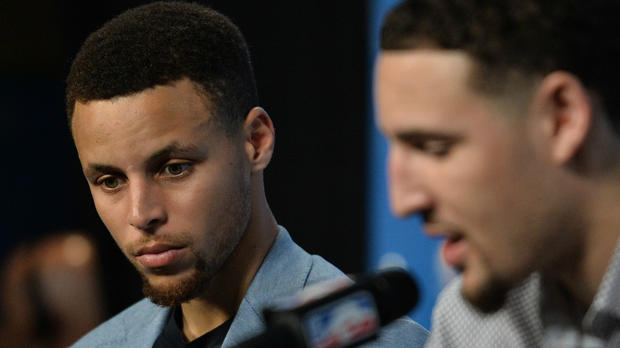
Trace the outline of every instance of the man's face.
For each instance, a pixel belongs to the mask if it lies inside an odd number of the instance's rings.
[[[247,226],[250,212],[250,168],[243,149],[242,136],[228,137],[215,120],[208,103],[191,82],[185,79],[168,86],[159,86],[128,96],[86,103],[76,103],[72,126],[77,151],[99,215],[122,251],[143,277],[145,293],[157,303],[165,305],[176,305],[199,295],[210,279],[220,268],[238,244]]]
[[[432,236],[443,236],[442,255],[448,264],[463,271],[462,292],[469,301],[483,310],[490,311],[500,306],[507,290],[523,279],[545,261],[545,250],[559,235],[552,219],[560,215],[552,210],[558,199],[552,192],[552,182],[548,163],[540,150],[538,123],[529,114],[528,104],[493,100],[473,90],[468,83],[472,63],[463,53],[437,50],[384,51],[378,60],[377,81],[378,123],[389,142],[389,185],[392,209],[400,217],[421,211],[425,220],[425,232]]]

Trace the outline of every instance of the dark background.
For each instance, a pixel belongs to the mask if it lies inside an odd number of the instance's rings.
[[[276,126],[276,148],[274,158],[265,174],[267,196],[278,222],[287,227],[293,238],[309,252],[321,255],[349,274],[364,270],[364,173],[367,72],[365,1],[223,1],[201,1],[230,17],[246,36],[253,59],[262,106],[269,112]],[[2,118],[2,209],[0,255],[3,259],[17,243],[65,229],[86,229],[97,242],[101,258],[108,315],[114,314],[141,297],[138,276],[116,246],[97,216],[73,146],[64,113],[64,80],[73,57],[84,39],[107,20],[126,9],[150,1],[30,1],[2,0],[0,6],[0,107]]]

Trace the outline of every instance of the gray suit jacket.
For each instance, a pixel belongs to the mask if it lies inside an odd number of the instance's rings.
[[[262,317],[262,309],[275,300],[298,292],[310,284],[342,276],[342,272],[319,256],[309,254],[293,242],[287,231],[281,226],[280,231],[273,246],[269,252],[247,291],[229,329],[222,347],[231,347],[262,332],[265,328],[265,323]],[[104,323],[76,342],[73,347],[77,348],[114,347],[126,347],[130,348],[151,347],[163,329],[171,309],[158,306],[147,299],[143,299]],[[376,342],[367,343],[362,347],[422,347],[429,333],[424,328],[407,318],[401,318],[384,329]]]

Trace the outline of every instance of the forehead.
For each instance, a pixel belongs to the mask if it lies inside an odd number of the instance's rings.
[[[463,52],[454,50],[432,49],[412,49],[410,50],[390,50],[382,51],[379,56],[377,65],[380,82],[384,81],[398,84],[401,87],[406,87],[415,88],[420,87],[418,81],[423,81],[425,86],[431,87],[442,86],[459,86],[461,82],[465,81],[473,64],[470,58]]]
[[[76,101],[71,125],[73,130],[85,128],[90,125],[95,124],[99,126],[106,124],[109,120],[114,120],[113,124],[118,126],[127,125],[135,122],[135,118],[144,117],[149,118],[153,122],[163,121],[165,119],[158,119],[158,115],[167,114],[171,116],[175,115],[188,116],[199,116],[204,119],[211,117],[211,106],[208,100],[198,90],[194,83],[187,79],[183,79],[168,85],[160,85],[130,95],[101,100],[95,100],[84,103]],[[173,121],[175,117],[166,117],[169,121]],[[128,120],[123,124],[122,120]]]
[[[417,50],[385,51],[380,54],[376,68],[376,91],[379,110],[379,118],[380,126],[384,123],[397,124],[414,120],[418,122],[440,122],[445,121],[456,122],[455,116],[460,114],[469,109],[480,99],[469,86],[468,82],[472,64],[469,58],[463,53],[455,51],[424,49]]]
[[[108,156],[116,152],[147,152],[165,143],[182,142],[206,132],[214,133],[210,130],[220,127],[212,127],[213,116],[209,103],[195,88],[190,80],[182,80],[170,85],[160,86],[127,96],[119,97],[109,100],[97,100],[86,103],[77,102],[72,121],[72,130],[79,157],[90,156]]]

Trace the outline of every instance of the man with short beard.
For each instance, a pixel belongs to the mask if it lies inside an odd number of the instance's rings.
[[[145,299],[123,311],[77,342],[74,347],[229,347],[261,332],[265,325],[260,313],[265,306],[279,297],[290,295],[315,282],[343,276],[342,272],[318,256],[311,256],[294,243],[285,229],[277,224],[266,201],[262,173],[273,155],[274,127],[266,111],[258,106],[255,83],[247,47],[239,30],[224,16],[200,5],[175,2],[159,2],[132,9],[113,19],[88,37],[73,62],[67,81],[67,114],[78,155],[98,213],[121,250],[142,276]],[[369,346],[422,346],[427,332],[409,319],[400,319]]]
[[[377,63],[378,124],[390,143],[389,168],[391,206],[396,215],[422,214],[427,235],[445,238],[440,251],[446,263],[461,271],[460,276],[441,293],[434,314],[429,347],[620,347],[620,213],[620,108],[615,70],[620,59],[620,42],[617,35],[617,16],[610,2],[595,0],[559,1],[537,0],[406,0],[389,13],[382,28],[381,53]]]

